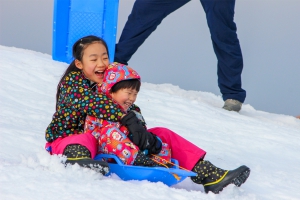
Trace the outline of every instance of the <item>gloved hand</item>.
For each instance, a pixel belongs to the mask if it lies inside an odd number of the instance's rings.
[[[155,145],[153,145],[149,152],[151,154],[156,154],[160,153],[160,152],[162,148],[162,142],[160,138],[152,133],[151,133],[154,137],[155,135]]]
[[[130,135],[129,137],[134,144],[138,146],[141,151],[148,150],[149,155],[150,154],[156,154],[160,152],[162,147],[162,143],[154,134],[147,131],[144,127],[141,122],[133,111],[129,111],[121,120],[121,124],[127,127],[132,137]]]
[[[146,123],[142,115],[142,114],[135,110],[131,110],[131,112],[134,112],[136,116],[144,127],[146,126]]]

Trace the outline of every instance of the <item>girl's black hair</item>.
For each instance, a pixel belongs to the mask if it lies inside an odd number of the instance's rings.
[[[112,87],[110,93],[114,93],[121,89],[134,89],[138,92],[139,92],[141,84],[140,80],[138,79],[127,79],[129,80],[124,80],[117,83]]]
[[[109,58],[109,54],[107,45],[105,41],[97,36],[89,35],[90,36],[86,36],[80,39],[75,42],[72,48],[72,54],[74,59],[70,65],[68,67],[64,73],[57,86],[56,101],[56,108],[60,92],[60,87],[62,82],[69,73],[73,71],[82,71],[75,66],[75,61],[76,59],[80,61],[82,61],[82,59],[84,51],[87,47],[88,46],[93,43],[98,42],[104,45],[107,51],[108,56]]]

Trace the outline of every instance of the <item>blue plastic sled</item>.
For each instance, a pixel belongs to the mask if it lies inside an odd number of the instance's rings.
[[[126,181],[131,180],[147,180],[151,182],[162,182],[167,185],[171,186],[178,183],[182,181],[187,177],[192,176],[196,176],[196,173],[190,171],[182,170],[178,168],[178,161],[174,159],[171,160],[176,165],[172,168],[154,167],[147,167],[137,166],[125,165],[116,155],[108,154],[98,154],[95,158],[95,160],[104,160],[108,162],[110,168],[110,172],[107,175],[114,173],[119,176],[122,180]],[[109,159],[113,159],[114,162],[109,161]]]
[[[89,35],[95,35],[104,39],[107,43],[110,56],[110,62],[113,62],[114,57],[116,38],[118,11],[119,0],[54,0],[53,26],[52,55],[53,60],[70,63],[73,60],[72,55],[72,46],[81,37]]]

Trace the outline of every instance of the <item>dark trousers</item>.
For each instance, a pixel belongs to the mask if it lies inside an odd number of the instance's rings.
[[[200,0],[201,3],[206,14],[207,23],[211,34],[211,38],[214,50],[218,60],[218,68],[217,72],[218,76],[218,85],[223,96],[223,100],[230,99],[235,99],[244,102],[246,95],[246,91],[241,88],[241,75],[243,67],[243,61],[242,54],[238,38],[236,32],[237,28],[233,20],[234,18],[234,14],[235,0]],[[131,57],[148,37],[157,27],[165,17],[188,2],[190,0],[136,0],[121,35],[120,39],[116,47],[116,49],[114,61],[127,64]]]

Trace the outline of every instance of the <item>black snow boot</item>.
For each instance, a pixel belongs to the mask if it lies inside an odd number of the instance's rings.
[[[221,169],[215,166],[208,161],[200,160],[195,166],[192,171],[196,172],[198,176],[192,177],[191,176],[192,181],[199,184],[202,184],[206,193],[210,192],[210,191],[216,194],[223,190],[226,186],[230,184],[234,184],[238,187],[239,187],[246,181],[250,174],[250,168],[244,165],[234,170],[229,170],[231,171]]]
[[[85,147],[81,145],[77,144],[73,144],[75,145],[68,145],[65,149],[63,153],[63,155],[67,156],[67,161],[66,159],[65,165],[69,164],[73,165],[77,163],[79,166],[92,169],[104,175],[108,173],[109,171],[109,166],[107,162],[103,161],[95,160],[91,159],[91,155],[89,150]]]
[[[133,164],[133,165],[138,166],[156,167],[167,167],[168,169],[168,166],[163,164],[161,164],[157,162],[156,162],[147,156],[141,151],[139,151],[137,155]]]

